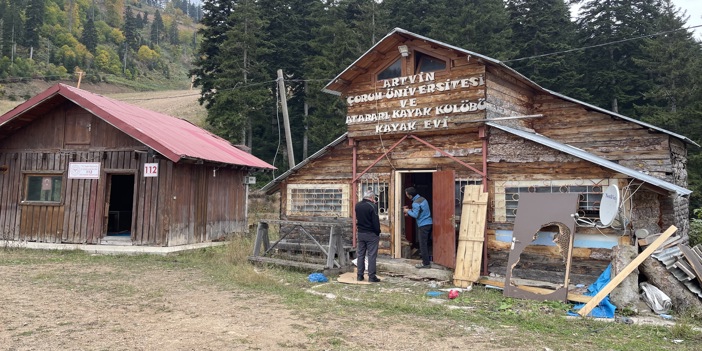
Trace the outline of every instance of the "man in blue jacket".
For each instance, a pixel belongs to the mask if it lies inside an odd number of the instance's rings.
[[[417,194],[417,192],[413,187],[405,188],[405,193],[408,199],[412,200],[412,209],[408,208],[408,206],[404,206],[403,210],[405,215],[415,218],[419,232],[420,254],[421,252],[422,263],[414,266],[419,269],[431,268],[429,248],[429,240],[431,235],[433,222],[428,201],[424,198]]]
[[[366,268],[368,271],[369,282],[378,282],[382,281],[376,275],[376,263],[378,251],[380,228],[379,217],[375,197],[375,193],[371,190],[365,190],[363,199],[355,205],[355,209],[358,241],[357,246],[357,281],[363,281]],[[368,259],[368,267],[364,267],[366,255]]]

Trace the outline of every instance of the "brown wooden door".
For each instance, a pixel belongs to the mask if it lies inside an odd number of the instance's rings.
[[[456,250],[455,217],[455,176],[452,170],[434,172],[432,180],[432,192],[431,211],[433,223],[433,248],[432,253],[434,262],[443,266],[451,268],[455,268]]]

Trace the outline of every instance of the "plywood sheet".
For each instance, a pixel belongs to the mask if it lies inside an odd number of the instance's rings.
[[[473,282],[477,281],[479,277],[482,254],[483,250],[485,225],[487,210],[488,193],[482,191],[483,185],[466,185],[463,200],[456,261],[456,268],[454,274],[454,285],[461,287],[466,287]]]

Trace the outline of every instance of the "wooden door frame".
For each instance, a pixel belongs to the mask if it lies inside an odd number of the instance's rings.
[[[401,254],[402,250],[401,247],[404,219],[404,214],[402,210],[402,206],[404,199],[404,193],[402,177],[406,174],[413,173],[433,173],[437,171],[436,169],[422,169],[416,170],[393,170],[392,181],[394,182],[393,191],[394,196],[392,202],[393,209],[392,213],[393,213],[392,223],[394,223],[392,239],[393,243],[392,247],[393,249],[391,254],[393,258],[401,258]]]
[[[103,210],[104,212],[101,217],[103,222],[101,228],[100,238],[105,238],[107,235],[107,230],[109,210],[109,206],[111,194],[112,180],[112,175],[133,175],[134,179],[132,201],[132,215],[130,227],[131,227],[131,232],[130,237],[133,240],[135,234],[134,229],[136,226],[135,220],[137,200],[138,183],[137,179],[138,173],[136,170],[122,169],[104,169],[105,182]]]

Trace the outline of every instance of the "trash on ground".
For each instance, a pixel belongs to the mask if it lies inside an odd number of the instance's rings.
[[[308,280],[311,282],[328,282],[328,279],[324,274],[320,273],[313,273],[308,276]]]

